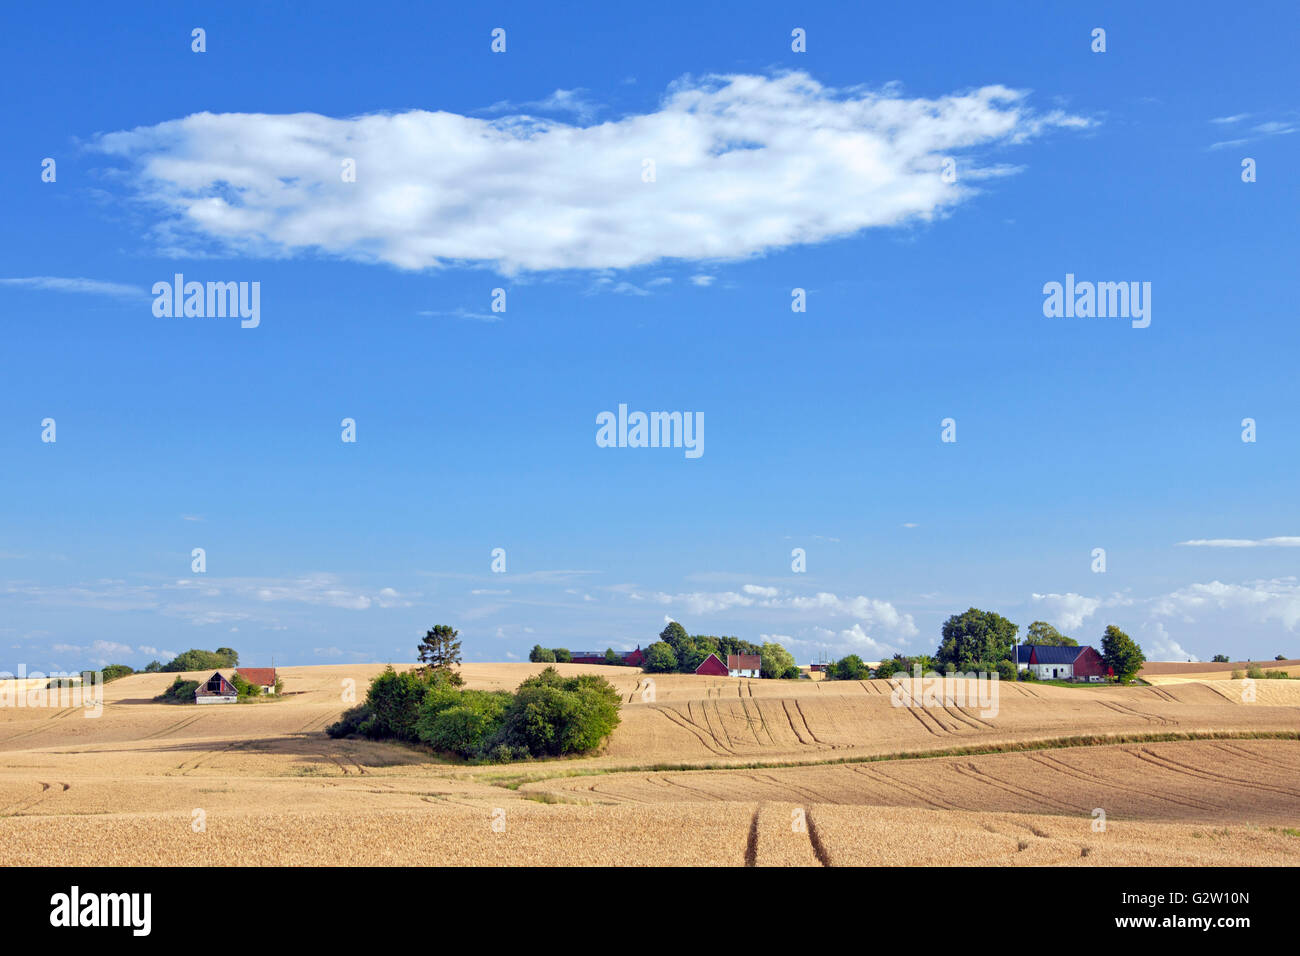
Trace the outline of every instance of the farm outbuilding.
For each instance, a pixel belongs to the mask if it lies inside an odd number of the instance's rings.
[[[233,684],[219,672],[214,672],[207,680],[201,681],[195,691],[195,704],[205,704],[234,703],[238,701],[238,693]]]
[[[1094,647],[1086,646],[1026,645],[1017,646],[1017,668],[1022,671],[1030,669],[1037,678],[1049,680],[1055,679],[1100,682],[1112,673]]]
[[[276,693],[277,674],[275,667],[245,667],[236,669],[235,673],[241,677],[250,684],[261,688],[263,694],[268,694],[272,695]]]
[[[761,658],[759,654],[728,654],[727,667],[728,675],[734,677],[745,677],[756,678],[760,676]]]
[[[606,651],[577,651],[571,653],[571,663],[580,664],[606,664],[611,662],[606,659]],[[614,651],[618,659],[617,664],[627,666],[639,666],[643,663],[645,655],[638,645],[633,651]]]
[[[711,653],[695,668],[695,673],[700,675],[715,676],[729,676],[729,672],[727,667],[716,654]]]

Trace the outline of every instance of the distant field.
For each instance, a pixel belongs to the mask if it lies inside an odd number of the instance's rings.
[[[328,739],[323,731],[384,665],[282,667],[286,697],[280,703],[202,707],[152,703],[176,675],[135,675],[108,684],[102,716],[89,720],[77,709],[0,708],[0,831],[9,864],[244,863],[254,843],[262,862],[435,865],[440,863],[771,864],[925,863],[929,864],[1300,863],[1300,800],[1300,681],[1258,681],[1254,703],[1242,703],[1240,680],[1189,681],[1153,687],[1001,685],[996,715],[976,706],[895,708],[885,682],[764,681],[646,674],[620,667],[559,665],[560,671],[604,673],[624,695],[623,722],[603,753],[587,758],[474,767],[394,744]],[[510,688],[543,664],[466,664],[462,671],[471,687]],[[1091,829],[1097,807],[1107,815],[1106,832]]]
[[[1266,671],[1281,671],[1293,677],[1300,676],[1300,658],[1280,661],[1230,662],[1226,663],[1194,662],[1147,662],[1139,673],[1141,678],[1153,684],[1175,683],[1189,680],[1196,681],[1229,680],[1234,671],[1245,673],[1250,667],[1259,667]]]

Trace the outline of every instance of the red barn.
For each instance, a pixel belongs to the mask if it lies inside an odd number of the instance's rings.
[[[711,676],[728,676],[728,670],[725,664],[718,658],[716,654],[710,653],[695,670],[696,674]]]
[[[1099,680],[1108,676],[1114,676],[1111,668],[1107,666],[1097,650],[1090,646],[1083,646],[1073,663],[1073,673],[1076,678],[1092,681]]]
[[[606,659],[605,651],[577,651],[571,653],[571,662],[577,664],[607,664],[611,662]],[[616,664],[630,666],[640,666],[645,658],[645,654],[638,646],[633,651],[615,651],[617,658]]]

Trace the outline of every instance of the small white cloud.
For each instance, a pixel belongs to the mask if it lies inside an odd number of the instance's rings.
[[[504,318],[504,313],[482,312],[477,312],[461,307],[449,311],[421,310],[416,314],[426,317],[449,317],[466,320],[488,323],[500,322]]]
[[[92,279],[44,276],[33,277],[0,278],[0,285],[73,293],[90,294],[124,298],[147,298],[145,291],[141,288],[119,283]]]
[[[1300,536],[1280,536],[1260,539],[1197,539],[1179,542],[1177,546],[1194,547],[1239,548],[1270,547],[1300,547]]]

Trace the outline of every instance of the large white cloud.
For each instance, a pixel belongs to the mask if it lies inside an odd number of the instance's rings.
[[[934,99],[904,98],[895,91],[835,90],[797,72],[773,76],[741,75],[681,80],[670,88],[656,111],[584,127],[521,115],[490,119],[423,110],[335,119],[317,114],[202,114],[96,137],[94,148],[130,163],[138,195],[162,208],[159,232],[183,247],[196,241],[255,255],[326,254],[415,270],[458,262],[489,264],[507,274],[523,270],[627,268],[663,259],[724,260],[934,217],[973,194],[970,182],[1012,171],[1003,165],[979,165],[968,151],[1019,143],[1050,126],[1086,126],[1089,121],[1057,112],[1037,115],[1025,105],[1025,94],[996,85]],[[945,157],[961,155],[957,183],[946,183],[940,173]],[[356,160],[356,182],[341,181],[344,159]],[[656,182],[643,182],[643,160],[655,162]]]
[[[1259,623],[1278,622],[1290,632],[1300,623],[1300,584],[1294,576],[1234,584],[1215,581],[1190,585],[1156,599],[1152,609],[1153,616],[1179,618],[1189,622],[1199,620],[1207,611],[1231,611],[1236,617]]]
[[[1047,605],[1048,616],[1052,618],[1053,622],[1066,630],[1072,630],[1080,627],[1085,619],[1092,616],[1103,603],[1100,599],[1086,597],[1076,593],[1071,592],[1063,594],[1032,594],[1033,601]]]

